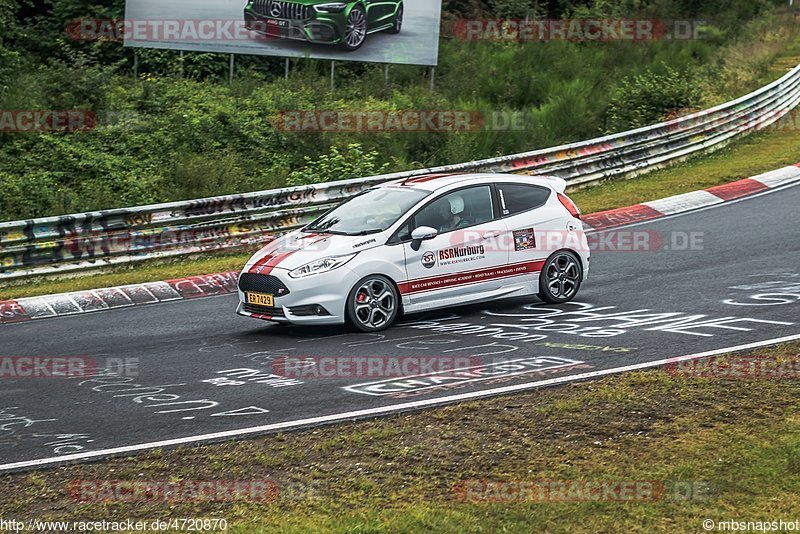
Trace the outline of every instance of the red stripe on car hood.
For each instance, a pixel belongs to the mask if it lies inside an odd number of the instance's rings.
[[[266,275],[270,274],[273,269],[286,259],[296,253],[302,250],[302,248],[298,248],[282,251],[279,245],[276,250],[266,255],[255,263],[247,272],[251,274],[261,274]],[[320,234],[311,233],[302,237],[301,241],[304,246],[310,246],[325,240],[329,236],[324,236],[320,237]],[[308,242],[305,240],[312,240]]]

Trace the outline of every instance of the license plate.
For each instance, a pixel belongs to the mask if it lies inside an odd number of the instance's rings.
[[[268,19],[263,19],[266,25],[275,27],[280,28],[287,28],[288,26],[288,21],[286,20],[282,20],[272,19],[266,18]]]
[[[246,300],[248,304],[250,304],[267,307],[274,307],[274,296],[269,294],[253,293],[246,293]]]

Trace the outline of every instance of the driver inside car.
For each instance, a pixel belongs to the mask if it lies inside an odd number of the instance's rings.
[[[469,226],[470,224],[465,217],[465,205],[463,197],[458,195],[454,195],[447,198],[449,205],[449,213],[446,221],[443,225],[440,231],[445,232],[450,231]]]

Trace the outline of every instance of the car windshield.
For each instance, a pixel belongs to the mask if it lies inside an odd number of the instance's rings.
[[[387,229],[419,202],[430,194],[430,192],[417,189],[405,188],[390,188],[372,189],[351,198],[338,206],[303,229],[306,233],[311,231],[348,235],[364,235],[381,232]]]

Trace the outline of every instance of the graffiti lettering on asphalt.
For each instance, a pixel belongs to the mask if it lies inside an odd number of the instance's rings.
[[[220,406],[219,402],[207,398],[186,400],[183,396],[174,392],[188,385],[184,383],[148,385],[133,382],[134,378],[121,376],[113,371],[107,369],[99,372],[92,377],[79,381],[78,386],[89,386],[93,392],[110,394],[115,398],[125,399],[149,409],[155,409],[154,414],[169,414],[198,411],[210,410]],[[224,413],[208,414],[214,416],[224,415]],[[184,417],[184,419],[194,419],[194,417]]]
[[[791,304],[800,302],[800,273],[783,273],[771,280],[763,280],[766,276],[758,275],[762,281],[730,287],[730,289],[736,292],[736,297],[723,300],[725,304],[737,306],[775,306]]]
[[[63,434],[33,434],[31,437],[39,440],[44,439],[50,440],[43,444],[44,447],[51,448],[55,454],[59,455],[79,452],[85,449],[88,444],[95,441],[87,434],[77,434],[65,433]]]
[[[302,385],[302,381],[270,373],[266,373],[257,369],[244,368],[219,371],[216,373],[224,376],[217,378],[203,381],[213,383],[212,381],[217,381],[216,385],[244,385],[250,382],[260,384],[264,384],[274,388],[279,388]]]
[[[5,408],[0,408],[0,432],[13,432],[19,428],[28,428],[38,423],[53,422],[57,419],[50,419],[36,420],[26,416],[16,414],[12,411],[20,409],[17,407],[7,407]]]
[[[604,352],[623,353],[631,352],[638,349],[631,347],[622,347],[600,346],[593,345],[575,344],[551,342],[543,342],[538,345],[550,348],[561,348],[571,350],[596,351]]]
[[[534,374],[549,370],[571,368],[585,362],[557,357],[533,357],[510,360],[504,360],[457,370],[439,372],[398,379],[391,379],[343,387],[346,391],[375,396],[382,396],[399,393],[411,393],[438,388],[449,385],[456,385],[479,382],[500,378]]]
[[[552,308],[535,304],[523,306],[523,313],[483,312],[499,321],[488,325],[477,325],[469,323],[447,323],[443,321],[423,321],[404,323],[406,327],[447,333],[507,339],[519,341],[542,341],[554,333],[589,338],[604,338],[620,336],[634,329],[713,338],[717,330],[753,331],[759,324],[791,326],[795,323],[744,317],[710,317],[704,314],[690,314],[683,312],[653,312],[649,309],[642,309],[618,312],[616,306],[597,307],[589,303],[571,302],[571,309]],[[602,323],[600,326],[587,326]],[[529,332],[545,332],[535,334]]]

